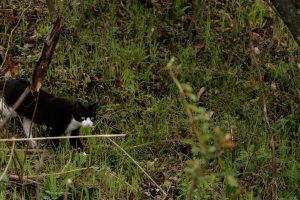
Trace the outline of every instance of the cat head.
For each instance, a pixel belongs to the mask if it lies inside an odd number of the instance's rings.
[[[81,122],[83,127],[92,127],[94,123],[95,119],[97,103],[91,104],[82,104],[81,102],[77,101],[74,104],[73,111],[73,115],[76,121],[77,121]]]

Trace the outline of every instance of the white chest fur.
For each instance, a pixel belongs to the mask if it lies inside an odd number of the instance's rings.
[[[73,117],[66,129],[65,132],[67,135],[71,135],[70,134],[72,131],[77,129],[82,126],[82,122],[80,122],[75,119],[73,118],[75,117]]]
[[[78,121],[73,117],[66,129],[65,133],[69,136],[72,131],[77,129],[81,127],[91,127],[93,126],[93,122],[89,119],[91,118],[88,118],[80,122],[81,121]]]

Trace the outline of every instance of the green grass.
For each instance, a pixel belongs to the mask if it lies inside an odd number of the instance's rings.
[[[299,101],[299,49],[282,22],[275,21],[275,13],[270,11],[266,2],[245,0],[229,1],[223,4],[219,1],[206,1],[205,5],[194,17],[194,26],[190,26],[190,18],[193,14],[192,4],[183,0],[144,3],[137,1],[122,4],[118,1],[85,1],[84,13],[86,19],[79,29],[80,17],[80,8],[75,1],[65,0],[57,4],[56,8],[61,11],[65,18],[64,27],[43,87],[54,94],[72,100],[79,99],[84,102],[98,101],[96,129],[91,133],[96,134],[111,134],[126,133],[127,137],[114,140],[131,155],[168,194],[170,199],[184,199],[192,180],[197,180],[197,185],[194,191],[194,199],[269,199],[271,193],[270,182],[272,174],[270,163],[271,155],[267,130],[263,118],[260,99],[260,88],[255,68],[251,65],[249,49],[249,32],[255,32],[258,36],[254,43],[261,53],[257,55],[264,75],[269,115],[275,134],[278,169],[277,178],[279,199],[295,199],[300,196],[299,183],[299,118],[300,114]],[[88,139],[84,141],[89,156],[85,160],[80,153],[73,151],[67,143],[63,141],[59,150],[55,152],[47,143],[41,149],[46,150],[38,154],[38,171],[32,154],[27,155],[24,170],[25,175],[33,176],[31,179],[40,183],[39,192],[42,199],[62,199],[65,193],[67,181],[72,180],[68,190],[70,199],[158,199],[164,197],[153,184],[129,158],[106,139]],[[9,56],[11,60],[22,61],[18,76],[25,78],[30,77],[51,24],[46,5],[40,2],[30,6],[13,35]],[[173,55],[176,59],[173,70],[180,82],[191,86],[185,88],[188,95],[197,94],[201,87],[207,87],[200,100],[194,101],[188,99],[188,103],[195,106],[194,111],[195,116],[203,117],[204,111],[196,108],[201,107],[214,112],[210,121],[197,121],[197,125],[204,133],[208,151],[207,155],[201,155],[197,141],[204,138],[191,132],[190,125],[176,86],[165,67]],[[0,184],[0,198],[21,199],[35,198],[35,184],[29,183],[19,186],[20,181],[4,179]],[[1,3],[11,10],[12,8],[18,17],[26,6],[25,1],[5,1]],[[13,120],[1,137],[17,135],[23,137],[18,120]],[[0,143],[0,165],[3,170],[8,162],[10,144]],[[10,16],[4,16],[0,21],[1,35],[9,34],[15,23],[9,24]],[[223,148],[215,149],[227,133],[232,135],[235,148],[231,149]],[[25,143],[17,143],[19,158],[24,158]],[[19,174],[21,169],[11,163],[7,174]],[[198,167],[203,165],[203,176],[196,176]],[[7,47],[7,39],[0,38],[0,46]],[[40,135],[46,131],[41,128],[35,128],[35,134]],[[71,171],[89,166],[93,167],[87,170]],[[82,134],[91,134],[90,130],[82,130]],[[271,83],[276,84],[276,89],[272,90]],[[272,47],[273,30],[275,39]]]

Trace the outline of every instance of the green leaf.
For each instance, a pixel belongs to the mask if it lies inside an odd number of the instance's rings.
[[[235,176],[229,175],[227,177],[227,181],[229,185],[229,186],[233,187],[237,187],[238,186],[238,182],[237,181],[234,177]]]
[[[193,90],[191,86],[187,84],[183,83],[184,84],[181,84],[182,87],[185,91],[189,92],[193,92]]]

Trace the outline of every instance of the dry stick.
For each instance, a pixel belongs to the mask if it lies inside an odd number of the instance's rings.
[[[77,172],[79,171],[83,171],[87,169],[88,168],[78,168],[80,169],[69,170],[71,171],[66,171],[62,173],[45,174],[37,175],[25,176],[21,177],[24,178],[20,181],[26,181],[37,184],[41,185],[43,184],[39,182],[31,179],[36,178],[40,178],[49,176],[58,175],[63,175],[69,173]],[[14,175],[9,175],[8,174],[9,178],[16,180],[20,180],[20,176]],[[97,169],[100,167],[89,167],[92,169]]]
[[[124,137],[127,135],[125,134],[104,134],[102,135],[93,135],[71,136],[61,136],[49,137],[45,137],[27,138],[16,138],[4,139],[0,139],[0,142],[20,141],[27,141],[34,140],[38,141],[43,140],[63,139],[83,138],[103,138],[120,137]]]
[[[57,43],[59,38],[59,33],[63,25],[64,19],[62,16],[59,16],[54,23],[49,35],[44,43],[44,45],[41,54],[35,67],[32,76],[32,88],[31,88],[33,92],[38,92],[42,86],[42,82],[45,76],[48,69]]]
[[[131,157],[130,154],[129,154],[120,146],[114,141],[110,138],[106,138],[112,143],[126,155],[140,170],[145,174],[158,189],[161,190],[161,191],[164,195],[165,197],[164,198],[168,197],[167,196],[166,192],[157,184],[145,170],[140,166],[138,162]]]
[[[7,58],[8,52],[10,48],[10,44],[12,39],[13,34],[16,29],[21,21],[22,18],[26,10],[30,7],[31,3],[31,1],[30,1],[27,7],[23,10],[17,23],[11,31],[8,39],[8,42],[5,54],[3,60],[3,61],[0,67],[0,70],[2,70]]]
[[[265,92],[263,77],[257,60],[256,55],[253,44],[253,39],[251,34],[250,36],[250,44],[249,42],[251,52],[250,53],[252,65],[254,65],[256,69],[259,81],[260,88],[261,92],[260,91],[261,95],[263,110],[264,120],[266,124],[269,136],[269,139],[272,157],[271,163],[272,167],[272,176],[271,185],[272,199],[277,199],[277,190],[276,171],[277,167],[276,166],[276,160],[275,143],[274,134],[272,129],[270,123],[267,111],[267,106]]]
[[[12,158],[14,154],[15,144],[15,142],[13,142],[13,145],[11,151],[10,157],[7,164],[5,169],[2,174],[0,178],[0,182],[1,182],[6,173],[11,162]]]
[[[30,182],[30,183],[42,185],[43,184],[34,180],[28,179],[30,178],[23,177],[23,180],[21,181],[26,182]],[[18,175],[10,174],[8,175],[9,179],[18,180],[20,180],[20,176]]]
[[[42,153],[46,151],[47,150],[37,149],[39,150],[33,149],[29,149],[28,152],[42,152]],[[18,152],[22,152],[25,150],[23,149],[19,149],[15,148],[15,153]],[[0,148],[0,151],[4,151],[11,150],[9,148]]]

